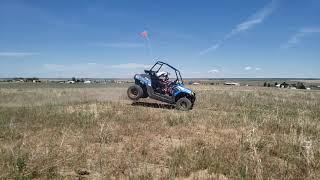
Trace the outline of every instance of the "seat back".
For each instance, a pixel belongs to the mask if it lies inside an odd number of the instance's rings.
[[[156,73],[151,73],[150,76],[151,80],[151,84],[153,88],[154,89],[158,88],[160,85],[159,80],[160,82],[159,78],[154,74]]]

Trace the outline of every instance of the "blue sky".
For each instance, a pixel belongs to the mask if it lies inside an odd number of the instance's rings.
[[[247,0],[243,1],[231,0],[174,1],[170,0],[154,1],[140,0],[134,1],[126,0],[67,0],[0,0],[0,77],[32,76],[43,77],[131,77],[154,63],[155,59],[161,59],[179,68],[185,77],[211,77],[215,78],[230,77],[305,77],[320,78],[320,0]],[[138,34],[145,30],[149,32],[149,42]]]

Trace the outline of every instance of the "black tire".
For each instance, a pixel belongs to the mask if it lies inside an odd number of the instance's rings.
[[[176,107],[179,111],[180,110],[186,111],[192,109],[192,103],[188,98],[184,97],[182,98],[180,98],[176,103]]]
[[[130,99],[135,101],[140,99],[143,96],[144,92],[143,94],[143,90],[140,86],[136,85],[133,85],[129,87],[127,91],[127,94],[129,98]]]

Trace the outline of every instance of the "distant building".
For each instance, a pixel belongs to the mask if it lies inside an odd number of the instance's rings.
[[[284,82],[280,84],[280,88],[287,88],[291,86],[288,84],[288,83]]]
[[[42,81],[38,80],[32,80],[33,83],[40,83]]]
[[[225,82],[224,85],[235,86],[240,86],[240,83],[232,82]]]

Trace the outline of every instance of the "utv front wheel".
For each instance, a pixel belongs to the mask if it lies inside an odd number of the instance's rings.
[[[140,86],[136,85],[133,85],[129,87],[127,91],[127,93],[128,97],[132,100],[136,100],[140,99],[143,95],[143,90]]]
[[[180,98],[176,103],[176,108],[180,110],[186,111],[192,109],[192,103],[188,98],[184,97],[182,98]]]

